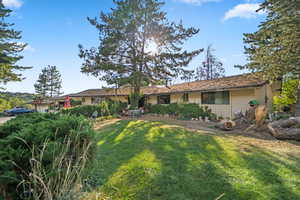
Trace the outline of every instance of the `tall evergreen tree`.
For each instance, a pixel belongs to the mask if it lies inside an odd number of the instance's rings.
[[[35,88],[35,92],[39,95],[43,97],[46,97],[47,96],[48,88],[48,80],[49,82],[47,74],[47,68],[43,68],[41,74],[40,72],[39,77],[37,81],[34,86]]]
[[[5,22],[6,18],[9,17],[12,10],[6,9],[0,0],[0,84],[6,83],[12,81],[20,81],[23,79],[20,71],[31,68],[29,67],[25,67],[15,64],[24,57],[18,54],[23,51],[26,46],[26,44],[16,41],[21,39],[21,31],[17,31],[11,28],[15,24]]]
[[[209,80],[217,78],[223,77],[225,73],[225,70],[223,66],[223,63],[217,59],[217,57],[211,53],[215,50],[213,48],[212,50],[212,45],[209,45],[205,52],[205,59],[200,66],[196,68],[196,72],[195,77],[196,80]]]
[[[188,65],[190,61],[202,51],[202,49],[196,50],[189,52],[183,50],[182,46],[186,40],[198,33],[200,30],[193,28],[184,28],[183,24],[170,23],[166,17],[166,13],[160,9],[165,4],[158,0],[114,0],[116,7],[106,14],[101,11],[100,20],[87,18],[89,22],[98,29],[100,44],[98,48],[85,49],[79,44],[80,56],[84,61],[81,70],[84,73],[91,74],[110,84],[122,83],[123,84],[129,83],[133,89],[131,102],[133,106],[137,106],[139,98],[141,85],[146,82],[150,83],[177,76],[184,71],[184,66]]]
[[[56,66],[48,66],[48,77],[49,81],[48,85],[49,91],[49,97],[58,96],[62,94],[61,90],[62,86],[62,81],[60,72],[57,70]]]
[[[260,10],[267,10],[267,19],[259,25],[259,30],[253,33],[244,34],[244,41],[247,45],[245,48],[245,52],[248,56],[249,64],[239,67],[245,70],[245,68],[253,72],[258,72],[264,79],[272,81],[283,77],[288,74],[289,76],[292,75],[296,78],[300,76],[300,0],[267,0],[260,5]],[[300,99],[298,98],[298,114],[300,117]],[[297,93],[300,93],[299,88]]]
[[[61,83],[62,85],[61,75],[57,69],[56,66],[50,66],[50,65],[47,67],[42,69],[42,71],[35,85],[34,85],[36,93],[42,96],[43,97],[47,97],[47,96],[51,97],[58,96],[62,94],[61,89],[62,88]]]

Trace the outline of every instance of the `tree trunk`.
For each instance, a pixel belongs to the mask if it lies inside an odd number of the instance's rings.
[[[300,88],[298,88],[297,100],[296,107],[296,114],[295,112],[296,117],[300,117]]]
[[[133,93],[131,95],[131,100],[130,98],[131,102],[131,107],[138,108],[138,106],[140,98],[140,86],[139,84],[135,84],[133,87]]]
[[[300,120],[296,119],[281,120],[273,122],[268,124],[268,128],[271,134],[276,138],[282,140],[295,140],[300,141],[300,128],[294,127]]]

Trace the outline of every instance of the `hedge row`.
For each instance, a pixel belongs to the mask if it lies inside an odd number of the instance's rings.
[[[97,105],[85,105],[73,107],[74,108],[64,109],[60,112],[64,114],[69,114],[78,116],[82,115],[86,117],[92,117],[93,114],[96,110],[97,112],[99,117],[102,116],[107,116],[111,115],[120,114],[121,113],[123,109],[127,107],[127,105],[126,103],[110,101],[104,101]]]
[[[149,111],[150,113],[159,114],[163,114],[161,115],[167,114],[171,115],[176,116],[181,119],[185,119],[200,118],[205,119],[203,118],[208,117],[210,119],[216,119],[217,117],[207,106],[203,107],[202,107],[197,104],[192,103],[190,104],[183,104],[171,103],[173,104],[164,105],[158,104],[149,106]]]

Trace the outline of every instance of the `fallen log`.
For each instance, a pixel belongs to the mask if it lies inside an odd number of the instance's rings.
[[[293,128],[295,127],[292,127],[296,125],[298,120],[297,120],[294,118],[291,119],[283,120],[276,121],[268,124],[268,129],[272,136],[273,136],[278,139],[283,140],[295,140],[300,141],[300,128]]]

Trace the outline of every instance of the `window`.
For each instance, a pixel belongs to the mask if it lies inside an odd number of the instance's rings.
[[[184,102],[188,102],[189,100],[189,94],[188,93],[184,93],[182,97],[183,101]]]
[[[82,98],[82,103],[86,102],[85,101],[85,97]]]
[[[98,104],[104,100],[106,99],[102,97],[92,97],[91,99],[91,103],[94,104]]]
[[[229,104],[229,91],[224,91],[220,92],[210,92],[202,93],[202,104]]]
[[[170,95],[161,95],[157,97],[157,103],[160,104],[170,104]]]

